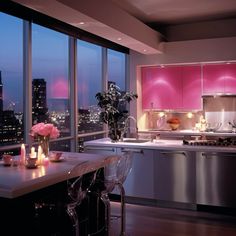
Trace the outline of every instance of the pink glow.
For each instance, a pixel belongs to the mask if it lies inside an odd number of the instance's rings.
[[[53,98],[61,98],[68,99],[69,95],[68,85],[68,81],[66,79],[62,78],[56,78],[54,83],[50,84],[50,88],[49,88],[50,93],[50,97]]]

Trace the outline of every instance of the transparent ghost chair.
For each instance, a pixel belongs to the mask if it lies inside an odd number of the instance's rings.
[[[69,199],[66,208],[67,213],[69,216],[73,226],[73,231],[75,235],[76,236],[80,236],[80,222],[78,214],[78,208],[84,199],[87,197],[91,187],[94,185],[99,169],[88,174],[79,176],[75,178],[74,176],[77,176],[78,168],[79,170],[78,166],[74,166],[68,173],[67,188]]]
[[[121,207],[121,223],[120,236],[122,236],[126,235],[126,231],[125,227],[126,221],[125,198],[125,190],[123,184],[131,170],[132,166],[132,163],[133,155],[132,151],[127,151],[122,153],[118,160],[115,160],[108,165],[104,168],[104,190],[101,191],[101,193],[100,197],[105,206],[105,216],[106,232],[108,236],[110,232],[111,209],[110,204],[109,193],[111,193],[115,188],[117,186],[119,190],[120,195]]]

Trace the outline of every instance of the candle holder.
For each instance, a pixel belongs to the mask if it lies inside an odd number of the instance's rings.
[[[26,165],[24,165],[28,168],[37,168],[38,164],[37,163],[38,159],[36,157],[32,157],[31,153],[30,155],[29,153],[26,158]]]

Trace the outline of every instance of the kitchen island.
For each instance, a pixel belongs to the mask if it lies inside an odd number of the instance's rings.
[[[163,206],[195,209],[204,206],[208,206],[226,208],[236,208],[236,190],[232,186],[236,186],[236,178],[235,174],[236,168],[236,144],[228,137],[235,137],[235,134],[225,137],[219,136],[213,136],[217,138],[216,145],[211,143],[206,145],[200,139],[194,143],[196,139],[189,139],[193,144],[187,144],[181,139],[153,139],[153,140],[141,138],[138,140],[126,138],[122,141],[113,143],[108,139],[101,139],[85,142],[85,148],[86,152],[95,153],[108,153],[119,154],[130,149],[134,154],[132,170],[125,183],[126,194],[128,201],[132,202]],[[209,140],[202,140],[205,142]]]
[[[92,154],[64,152],[62,162],[51,162],[46,165],[41,165],[34,169],[28,169],[24,166],[15,166],[5,167],[1,161],[0,166],[0,204],[1,230],[7,232],[7,235],[15,235],[16,233],[22,235],[53,235],[55,229],[59,232],[68,232],[64,235],[70,235],[70,222],[65,212],[65,205],[68,199],[67,192],[67,185],[66,181],[69,177],[74,178],[82,175],[86,177],[93,173],[96,169],[101,169],[112,161],[117,158],[116,155]],[[44,212],[44,209],[39,209],[45,217],[44,223],[37,221],[37,215],[35,212],[35,203],[45,203],[43,202],[52,204],[50,210]],[[75,166],[77,170],[73,176],[68,174]]]

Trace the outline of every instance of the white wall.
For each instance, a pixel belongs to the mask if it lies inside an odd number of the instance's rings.
[[[183,41],[162,43],[164,53],[160,54],[150,55],[146,55],[140,54],[134,51],[130,51],[130,87],[131,91],[135,91],[138,93],[139,97],[135,105],[132,105],[130,111],[132,115],[137,116],[138,121],[139,125],[139,129],[143,129],[147,121],[145,118],[145,114],[143,114],[141,104],[142,100],[141,96],[140,75],[140,66],[147,65],[173,64],[202,63],[206,62],[223,61],[236,61],[236,37],[229,37],[227,38],[221,38],[211,39],[197,40]]]

